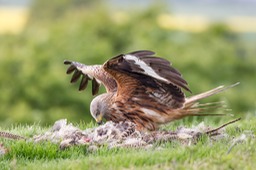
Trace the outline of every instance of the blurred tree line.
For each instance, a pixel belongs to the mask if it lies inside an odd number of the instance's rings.
[[[8,125],[12,123],[27,123],[40,122],[44,124],[51,123],[62,117],[72,121],[91,121],[89,110],[89,105],[92,98],[90,88],[82,92],[77,92],[78,84],[74,85],[69,84],[70,76],[66,76],[66,67],[63,63],[64,59],[79,61],[86,64],[101,64],[114,55],[142,49],[154,50],[159,55],[173,62],[174,67],[181,71],[184,78],[188,81],[193,94],[208,90],[222,84],[228,85],[240,81],[241,85],[208,100],[222,99],[228,101],[229,107],[233,109],[232,114],[243,114],[255,112],[256,103],[255,99],[256,71],[256,50],[253,44],[242,39],[241,35],[230,32],[225,25],[214,25],[204,32],[198,33],[187,33],[161,28],[157,22],[158,15],[167,10],[161,5],[153,5],[146,9],[133,11],[126,14],[116,14],[111,10],[100,0],[73,0],[56,1],[44,0],[37,0],[32,2],[30,17],[26,27],[20,35],[0,35],[0,103],[0,120],[2,125]]]

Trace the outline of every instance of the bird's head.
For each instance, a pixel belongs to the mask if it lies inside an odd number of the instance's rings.
[[[107,93],[100,95],[94,98],[91,103],[90,107],[90,111],[92,116],[100,126],[101,123],[102,125],[103,119],[105,116],[109,107],[108,108],[109,104],[108,106],[109,98],[109,94]]]

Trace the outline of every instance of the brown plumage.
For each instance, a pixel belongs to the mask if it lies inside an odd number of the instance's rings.
[[[183,89],[191,92],[186,81],[182,77],[178,70],[172,67],[170,62],[162,58],[153,56],[155,53],[151,51],[142,50],[144,51],[136,51],[131,53],[119,55],[109,60],[102,65],[98,65],[88,66],[77,62],[65,61],[64,64],[70,65],[67,70],[67,74],[74,72],[71,82],[72,83],[76,82],[81,75],[82,77],[79,90],[83,90],[87,87],[88,80],[92,80],[92,94],[94,95],[98,92],[99,86],[102,82],[108,92],[94,98],[90,105],[91,114],[98,123],[101,123],[103,118],[114,122],[129,121],[136,123],[136,128],[142,130],[156,130],[160,124],[163,124],[186,116],[217,115],[215,114],[202,114],[202,112],[211,107],[215,107],[215,104],[198,104],[197,101],[225,90],[236,85],[237,83],[228,87],[220,86],[214,89],[201,94],[186,98],[182,90]]]

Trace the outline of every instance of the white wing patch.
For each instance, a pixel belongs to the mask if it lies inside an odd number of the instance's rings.
[[[142,69],[144,70],[144,74],[147,75],[148,75],[162,81],[169,82],[168,80],[160,76],[149,66],[143,61],[136,57],[137,56],[127,54],[126,56],[125,54],[123,58],[126,60],[130,60],[134,61],[136,65],[137,65]]]
[[[163,117],[156,112],[150,109],[144,108],[140,108],[141,110],[142,111],[147,115],[150,117],[152,117],[156,119],[160,122],[165,122],[165,121],[164,117]]]
[[[100,81],[100,80],[95,78],[96,82],[99,84],[103,83]]]

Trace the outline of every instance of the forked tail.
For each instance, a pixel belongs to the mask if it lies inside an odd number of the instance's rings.
[[[204,111],[204,113],[215,109],[218,108],[223,107],[224,102],[217,102],[201,104],[198,101],[200,100],[208,97],[219,93],[231,88],[239,84],[239,82],[236,83],[229,86],[220,86],[211,90],[207,91],[203,93],[198,94],[191,97],[187,98],[186,99],[183,110],[184,112],[183,111],[184,116],[209,116],[226,115],[224,114],[213,114],[205,113],[207,114],[202,114]]]

